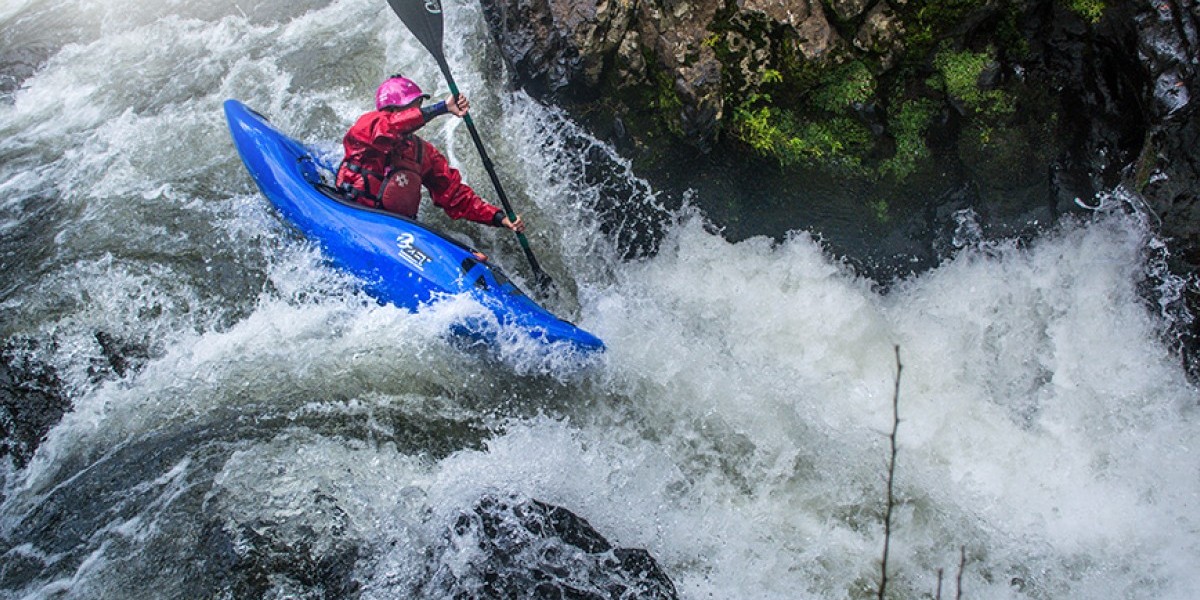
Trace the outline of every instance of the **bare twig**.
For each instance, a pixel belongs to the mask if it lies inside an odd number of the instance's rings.
[[[881,575],[877,598],[883,600],[888,580],[887,569],[891,534],[892,516],[895,503],[894,496],[894,478],[897,450],[897,432],[899,423],[898,408],[899,391],[902,368],[899,345],[895,345],[894,349],[896,360],[896,374],[894,382],[893,405],[893,422],[890,437],[890,453],[887,478],[886,482],[887,498],[884,520],[884,541],[881,565]]]
[[[957,581],[956,600],[961,600],[962,596],[962,580],[966,562],[965,545],[960,547],[960,561],[957,576]]]
[[[935,600],[941,600],[943,578],[944,570],[940,568],[937,571],[937,586]]]

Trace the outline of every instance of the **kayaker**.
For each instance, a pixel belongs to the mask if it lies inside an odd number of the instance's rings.
[[[432,144],[412,133],[434,118],[447,113],[462,118],[471,107],[465,95],[452,96],[429,106],[422,105],[429,97],[412,80],[394,74],[381,84],[376,93],[376,109],[361,116],[343,138],[345,155],[336,180],[338,187],[361,204],[416,218],[421,198],[421,185],[429,190],[433,203],[444,210],[450,218],[468,220],[521,232],[525,230],[525,224],[519,214],[515,221],[509,219],[505,211],[485,201],[471,188],[462,182],[461,175]]]

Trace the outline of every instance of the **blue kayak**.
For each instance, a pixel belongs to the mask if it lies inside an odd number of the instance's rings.
[[[223,103],[231,135],[244,164],[260,190],[305,236],[319,244],[335,265],[363,279],[365,290],[380,301],[413,310],[449,295],[468,295],[492,312],[501,328],[516,328],[535,340],[549,344],[564,343],[584,352],[599,351],[605,347],[597,337],[558,317],[533,301],[478,252],[411,219],[361,206],[351,201],[331,187],[328,178],[333,171],[314,151],[277,130],[261,115],[232,98]],[[493,339],[497,331],[495,324],[464,323],[456,327],[474,338]]]

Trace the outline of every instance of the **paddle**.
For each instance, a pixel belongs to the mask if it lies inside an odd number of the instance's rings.
[[[392,9],[409,30],[434,57],[450,89],[451,95],[459,96],[459,92],[443,53],[443,25],[441,0],[388,0]],[[472,139],[485,167],[502,205],[509,219],[515,221],[517,217],[503,189],[492,162],[469,113],[464,118]],[[554,291],[553,281],[541,268],[532,251],[524,234],[517,232],[517,237],[533,272],[536,284],[542,292],[548,293]]]

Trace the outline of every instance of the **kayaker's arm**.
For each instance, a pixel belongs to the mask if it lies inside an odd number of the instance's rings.
[[[427,121],[421,108],[415,106],[401,110],[386,110],[369,113],[359,119],[370,119],[368,129],[370,133],[365,136],[359,134],[360,138],[364,138],[373,146],[383,149],[390,147],[394,140],[416,131],[425,125]],[[353,127],[348,136],[354,133]]]
[[[470,103],[465,95],[461,94],[456,97],[452,95],[443,100],[431,105],[421,107],[421,113],[426,123],[438,116],[445,114],[452,114],[461,118],[469,111]]]
[[[373,114],[382,115],[382,119],[378,119],[372,127],[371,144],[378,147],[386,147],[402,136],[413,133],[438,116],[445,114],[452,114],[462,117],[469,108],[469,101],[461,94],[457,100],[452,96],[429,106],[416,106],[395,110],[386,109]]]
[[[496,226],[507,226],[496,220],[496,214],[505,212],[484,200],[471,188],[463,183],[460,172],[452,167],[443,155],[431,144],[424,142],[425,162],[423,166],[422,183],[429,191],[434,205],[442,209],[451,219],[465,219],[482,224]]]

